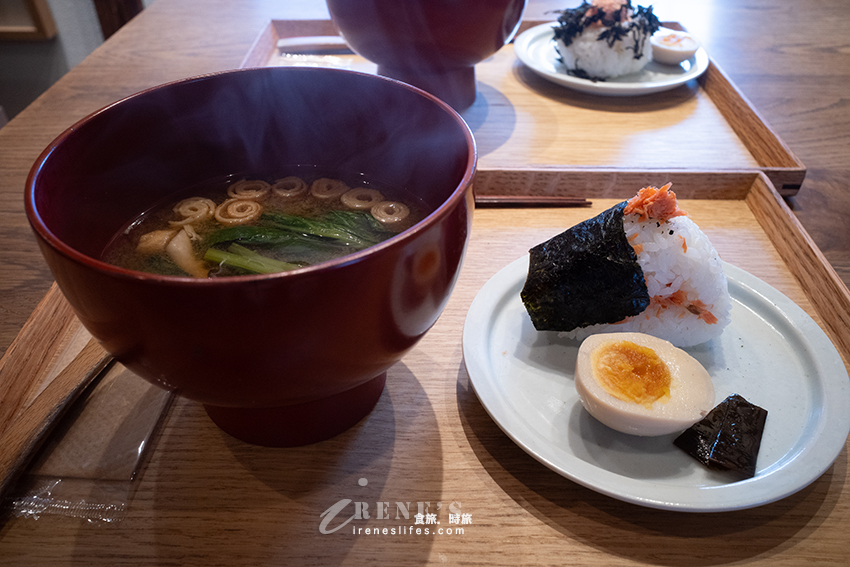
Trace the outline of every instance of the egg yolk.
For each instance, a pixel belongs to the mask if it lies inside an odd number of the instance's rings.
[[[685,35],[670,33],[672,34],[667,34],[658,38],[659,43],[671,48],[677,49],[675,48],[686,50],[693,49],[696,45],[693,39]]]
[[[671,374],[667,366],[654,350],[628,341],[614,341],[600,345],[591,355],[593,375],[606,392],[621,400],[650,407],[654,402],[670,396]]]

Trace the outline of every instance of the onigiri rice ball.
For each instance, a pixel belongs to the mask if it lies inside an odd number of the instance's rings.
[[[651,7],[632,7],[630,0],[593,0],[593,4],[585,2],[576,9],[562,11],[558,21],[559,25],[554,30],[555,47],[568,73],[585,79],[598,80],[640,72],[652,59],[652,46],[649,38],[661,26]]]
[[[732,302],[720,257],[708,238],[679,205],[668,184],[660,188],[649,186],[641,189],[634,198],[624,201],[532,248],[529,257],[529,273],[521,293],[522,300],[536,329],[542,331],[554,331],[567,338],[582,339],[596,333],[639,332],[666,340],[678,347],[695,346],[717,337],[730,322]]]

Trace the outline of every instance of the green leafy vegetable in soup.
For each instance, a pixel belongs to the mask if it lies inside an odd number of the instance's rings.
[[[337,258],[375,245],[411,226],[421,218],[421,207],[386,199],[382,191],[369,187],[350,187],[341,179],[319,178],[309,184],[300,177],[289,176],[270,183],[262,180],[246,179],[228,184],[223,190],[221,185],[142,215],[115,239],[104,255],[104,260],[124,268],[166,275],[189,276],[200,278],[283,272]]]

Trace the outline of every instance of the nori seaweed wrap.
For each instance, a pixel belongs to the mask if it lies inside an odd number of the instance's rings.
[[[627,240],[623,224],[624,209],[628,202],[624,201],[530,249],[529,272],[521,294],[521,298],[537,331],[567,332],[577,328],[595,324],[611,324],[642,312],[650,305],[650,298],[643,273],[634,250]]]
[[[738,394],[732,394],[712,410],[706,417],[678,436],[674,441],[675,445],[711,469],[733,471],[748,479],[755,475],[758,454],[768,411],[749,402]]]

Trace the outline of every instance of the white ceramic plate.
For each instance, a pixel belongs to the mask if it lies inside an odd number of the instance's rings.
[[[555,83],[575,90],[593,94],[611,96],[636,96],[660,92],[672,89],[698,77],[708,68],[709,58],[704,49],[700,48],[694,56],[677,66],[664,65],[656,62],[651,62],[639,73],[610,78],[605,81],[593,81],[568,75],[565,68],[558,59],[558,54],[552,41],[554,35],[553,28],[557,23],[547,23],[528,29],[517,37],[514,42],[514,50],[520,60],[538,75]]]
[[[791,495],[820,477],[840,453],[850,431],[850,381],[838,352],[817,324],[798,306],[774,288],[743,270],[724,264],[733,303],[731,323],[716,340],[686,350],[708,369],[715,386],[718,403],[734,392],[769,411],[755,477],[738,482],[728,474],[710,470],[672,444],[676,434],[648,439],[619,433],[599,423],[583,409],[574,388],[574,371],[578,342],[559,338],[555,332],[536,332],[519,297],[529,268],[527,254],[501,270],[482,288],[469,309],[463,333],[463,353],[471,384],[486,410],[505,433],[534,458],[566,478],[611,497],[649,507],[694,512],[716,512],[756,507]]]

